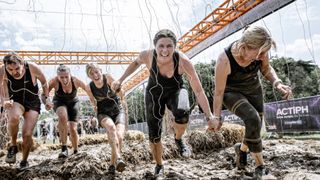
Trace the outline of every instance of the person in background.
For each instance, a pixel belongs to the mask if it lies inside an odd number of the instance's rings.
[[[73,149],[73,153],[76,154],[78,153],[78,148],[79,138],[77,130],[77,126],[79,119],[79,100],[77,96],[77,91],[79,87],[85,91],[86,91],[86,86],[84,82],[77,78],[71,75],[70,68],[62,64],[60,64],[57,69],[57,76],[50,80],[49,85],[49,93],[53,88],[55,91],[53,101],[53,108],[56,113],[58,117],[58,126],[59,136],[61,144],[61,151],[58,156],[58,158],[66,158],[68,155],[67,142],[68,130],[70,134],[70,139]],[[48,111],[52,106],[46,107]]]
[[[116,170],[120,172],[124,171],[126,166],[125,162],[121,159],[121,149],[124,135],[125,131],[126,119],[126,108],[127,106],[123,92],[121,90],[117,91],[113,91],[110,87],[112,82],[114,81],[113,77],[109,74],[102,74],[101,68],[96,64],[91,64],[86,65],[86,72],[88,76],[92,81],[88,85],[88,93],[92,104],[97,112],[97,118],[100,125],[107,130],[108,140],[112,150],[111,163],[109,167],[109,172],[114,174]]]

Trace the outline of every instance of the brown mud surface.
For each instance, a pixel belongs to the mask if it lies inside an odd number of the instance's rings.
[[[14,165],[5,163],[5,150],[0,151],[0,179],[109,179],[154,179],[153,170],[155,165],[152,159],[147,139],[141,134],[137,133],[134,135],[127,134],[122,149],[122,156],[127,164],[125,171],[121,173],[117,172],[115,176],[107,172],[109,164],[111,148],[108,144],[106,135],[101,135],[82,137],[80,143],[79,153],[74,155],[69,147],[69,157],[60,161],[57,157],[60,150],[58,145],[37,145],[35,150],[31,152],[28,160],[30,165],[29,169],[22,171],[17,170],[21,159],[21,153],[17,153],[17,161]],[[218,133],[208,133],[203,130],[195,131],[189,131],[185,137],[193,153],[191,157],[187,159],[180,157],[173,140],[173,135],[169,135],[163,138],[164,150],[164,160],[165,174],[157,179],[245,179],[244,173],[237,170],[235,165],[233,144],[240,141],[244,130],[236,126],[229,128],[224,128]],[[275,140],[264,140],[263,143],[265,161],[272,174],[277,179],[320,179],[320,141],[316,140],[290,140],[277,139]],[[249,155],[249,171],[254,171],[254,163]]]

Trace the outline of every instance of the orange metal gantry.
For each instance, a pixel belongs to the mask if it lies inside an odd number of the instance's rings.
[[[189,31],[180,38],[177,44],[177,49],[185,53],[221,29],[226,26],[239,17],[253,8],[265,0],[225,0],[221,5],[208,15],[200,22]],[[136,73],[128,80],[124,84],[123,88],[126,92],[136,86],[143,81],[149,76],[149,70],[145,67]]]
[[[117,65],[124,64],[129,64],[136,59],[139,53],[137,52],[81,52],[61,51],[14,51],[25,60],[32,61],[40,65],[44,65],[67,64],[84,64],[92,62],[100,64],[113,64]],[[4,50],[0,50],[0,57],[6,55],[13,51]]]

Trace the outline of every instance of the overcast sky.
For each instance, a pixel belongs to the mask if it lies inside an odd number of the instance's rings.
[[[221,4],[221,0],[133,0],[26,0],[0,0],[0,50],[33,50],[74,51],[139,51],[153,47],[151,40],[156,32],[160,29],[167,28],[173,30],[179,38],[199,22],[210,12]],[[257,22],[255,24],[267,27],[270,31],[278,46],[277,51],[272,51],[271,55],[291,57],[298,59],[315,61],[320,65],[320,0],[298,0],[293,3]],[[209,62],[216,59],[225,46],[240,37],[240,31],[208,49],[194,58],[193,62]],[[126,67],[125,65],[117,66],[103,66],[104,71],[111,72],[117,79],[123,73]],[[74,75],[83,77],[87,83],[89,80],[85,78],[83,67],[77,65],[72,67]],[[48,78],[53,77],[56,66],[44,66]]]

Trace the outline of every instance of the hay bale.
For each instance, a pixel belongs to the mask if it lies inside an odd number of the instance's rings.
[[[225,123],[221,128],[220,132],[215,133],[210,131],[206,131],[200,130],[192,131],[188,136],[188,143],[192,146],[193,152],[212,151],[231,146],[237,142],[241,142],[242,139],[244,135],[244,127],[239,125]]]
[[[245,133],[245,129],[244,126],[239,125],[235,124],[223,123],[225,124],[221,127],[220,131],[224,137],[226,145],[226,147],[229,147],[233,145],[238,142],[241,142],[243,138]]]
[[[145,140],[145,136],[143,132],[135,130],[128,130],[125,134],[125,135],[124,139],[127,140],[132,140],[143,141]]]
[[[86,145],[92,145],[97,144],[106,143],[108,142],[108,138],[106,134],[95,134],[91,135],[87,135],[80,138],[79,142],[79,146]]]

